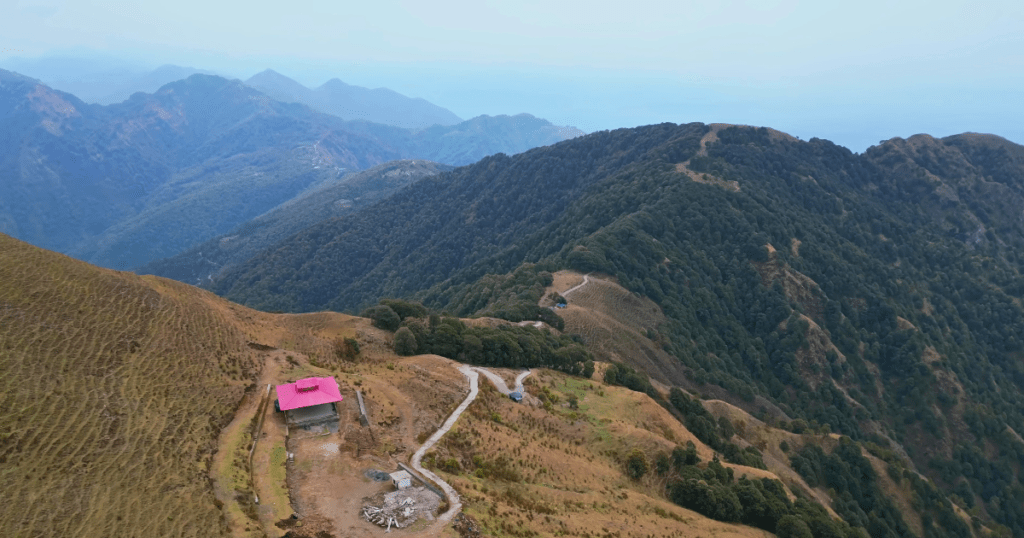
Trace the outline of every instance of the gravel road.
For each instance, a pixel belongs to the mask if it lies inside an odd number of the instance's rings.
[[[434,473],[424,468],[421,464],[422,459],[426,452],[435,445],[440,438],[449,431],[461,415],[476,398],[479,391],[478,381],[480,372],[487,377],[503,395],[507,395],[511,392],[502,378],[493,372],[484,368],[461,365],[458,369],[466,376],[470,384],[470,392],[464,401],[460,404],[446,421],[414,454],[411,461],[411,466],[425,477],[434,482],[444,491],[449,500],[449,509],[438,517],[434,524],[422,534],[429,535],[434,535],[443,528],[461,511],[462,505],[459,495],[453,488]],[[527,370],[520,373],[516,379],[516,391],[524,393],[523,381],[532,371]]]

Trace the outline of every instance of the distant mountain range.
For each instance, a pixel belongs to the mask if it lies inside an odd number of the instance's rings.
[[[418,129],[438,125],[446,126],[458,124],[464,121],[450,111],[419,98],[410,98],[386,88],[370,89],[347,84],[336,78],[332,79],[315,89],[308,88],[291,79],[272,70],[268,69],[246,80],[246,84],[279,101],[301,103],[315,110],[349,120],[359,120],[406,128]]]
[[[0,175],[0,232],[107,267],[128,269],[180,253],[264,213],[311,188],[335,181],[346,172],[362,170],[395,159],[430,159],[453,165],[467,164],[494,152],[517,153],[538,145],[553,143],[581,134],[526,115],[476,118],[453,126],[438,126],[418,131],[360,121],[346,121],[299,104],[283,104],[238,81],[198,74],[166,85],[153,94],[137,93],[125,102],[104,106],[87,104],[72,95],[52,89],[33,79],[0,69]]]
[[[8,72],[0,72],[0,141],[0,173],[6,179],[0,186],[0,231],[105,266],[125,269],[172,254],[257,216],[310,187],[338,177],[346,169],[362,169],[402,156],[382,142],[344,130],[341,120],[298,105],[281,104],[236,81],[201,74],[166,86],[154,94],[135,94],[131,100],[110,106],[87,105],[73,96],[53,90],[33,80]]]
[[[174,65],[164,65],[151,70],[126,62],[108,59],[102,60],[72,57],[48,57],[35,59],[9,59],[1,67],[38,79],[51,88],[74,95],[86,103],[108,105],[122,102],[136,92],[153,93],[166,84],[197,74],[216,75],[211,71]]]

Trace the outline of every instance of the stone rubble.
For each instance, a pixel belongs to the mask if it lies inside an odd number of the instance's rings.
[[[390,532],[391,528],[404,528],[412,524],[422,516],[431,521],[440,504],[440,499],[436,494],[424,487],[411,487],[400,491],[396,491],[386,494],[382,506],[364,505],[362,515],[364,519],[385,528]]]

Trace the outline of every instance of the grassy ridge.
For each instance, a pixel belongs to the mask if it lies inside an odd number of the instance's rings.
[[[216,438],[256,371],[253,351],[247,347],[244,324],[235,319],[226,302],[183,285],[99,269],[0,235],[0,406],[5,414],[0,431],[0,481],[4,484],[0,515],[0,534],[7,536],[207,536],[220,535],[222,523],[206,473]]]
[[[668,478],[652,471],[635,480],[626,475],[626,456],[636,448],[653,457],[691,441],[703,462],[711,460],[714,453],[646,395],[540,369],[526,381],[529,394],[544,396],[544,407],[515,404],[499,394],[489,383],[482,383],[480,395],[455,426],[425,458],[426,465],[433,465],[462,495],[465,513],[477,520],[484,533],[493,536],[613,536],[617,538],[670,538],[687,536],[768,537],[772,534],[756,528],[716,521],[671,503],[664,494]],[[777,478],[767,471],[727,464],[737,476]],[[579,402],[576,410],[567,403],[571,394]]]

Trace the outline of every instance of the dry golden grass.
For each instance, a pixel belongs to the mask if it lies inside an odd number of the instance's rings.
[[[675,171],[684,174],[693,181],[698,183],[714,185],[733,192],[739,192],[741,188],[737,180],[727,180],[706,173],[702,173],[691,170],[688,166],[688,160],[687,163],[677,163],[675,166]]]
[[[763,460],[768,470],[779,478],[791,491],[800,490],[808,493],[834,517],[839,518],[831,507],[832,502],[827,492],[823,488],[812,489],[800,475],[790,466],[789,455],[798,451],[807,444],[830,445],[835,442],[831,437],[811,434],[800,435],[769,426],[738,407],[720,400],[707,400],[702,403],[706,409],[717,418],[725,417],[733,425],[737,435],[731,440],[742,447],[755,446],[761,452]],[[779,447],[784,441],[789,445],[788,453]]]
[[[769,258],[767,262],[753,264],[760,276],[763,284],[767,287],[771,287],[775,281],[779,281],[782,285],[786,297],[791,301],[798,303],[811,318],[819,321],[823,319],[824,309],[824,295],[817,284],[813,280],[792,268],[778,257],[776,249],[770,243],[767,247],[769,252]]]
[[[692,536],[772,536],[758,529],[711,520],[671,503],[664,497],[665,479],[652,473],[637,482],[629,479],[622,468],[625,457],[634,447],[643,449],[651,459],[658,453],[693,440],[705,462],[714,453],[691,435],[682,425],[646,395],[540,369],[527,380],[527,390],[534,395],[544,388],[559,399],[550,409],[513,403],[498,393],[487,383],[482,383],[480,397],[439,444],[435,456],[442,460],[453,457],[460,461],[463,472],[442,474],[463,495],[464,511],[482,523],[484,533],[493,536],[608,536],[642,538]],[[492,477],[479,477],[467,471],[474,466],[473,460],[492,462],[503,456],[511,459],[511,468],[523,478],[515,483]],[[742,475],[775,477],[770,472],[733,465],[737,477]],[[571,411],[566,404],[569,393],[577,394],[580,409]]]
[[[229,303],[209,293],[172,281],[101,269],[0,235],[0,407],[5,415],[0,428],[0,481],[3,485],[0,507],[0,535],[16,537],[89,536],[216,536],[227,530],[208,476],[219,432],[231,419],[245,391],[257,379],[263,360],[249,342],[294,348],[315,357],[328,354],[330,334],[347,332],[343,321],[327,316],[272,316]]]
[[[665,317],[658,306],[649,299],[636,296],[613,281],[591,276],[587,284],[568,295],[568,308],[556,310],[565,321],[565,332],[583,335],[588,347],[599,361],[624,363],[648,372],[659,381],[677,384],[685,382],[678,360],[660,348],[656,328],[665,321]],[[583,276],[571,271],[559,271],[554,274],[553,284],[545,292],[563,292],[582,282]]]
[[[275,315],[253,311],[178,282],[101,269],[0,236],[0,405],[5,417],[0,426],[0,535],[18,537],[81,536],[257,536],[282,534],[268,524],[290,511],[287,503],[303,497],[302,488],[285,489],[298,475],[284,474],[284,438],[267,423],[255,455],[256,484],[249,479],[248,454],[254,416],[266,385],[311,375],[335,375],[352,406],[355,386],[365,391],[375,441],[365,447],[352,425],[354,409],[344,410],[341,445],[357,471],[365,458],[388,465],[405,459],[465,395],[466,381],[447,359],[431,356],[400,358],[393,354],[391,334],[372,328],[366,320],[334,313]],[[511,403],[482,380],[482,395],[455,427],[471,441],[464,447],[440,447],[458,457],[509,455],[524,479],[520,485],[462,474],[449,476],[468,501],[466,511],[480,520],[491,535],[562,534],[648,538],[659,536],[770,536],[756,529],[712,521],[665,500],[663,479],[652,475],[637,483],[626,478],[621,467],[624,455],[637,446],[652,456],[692,440],[705,462],[713,453],[646,395],[541,370],[526,381],[533,395],[543,386],[560,399],[550,410]],[[636,365],[670,359],[646,333],[664,319],[657,307],[608,281],[594,280],[573,294],[565,316],[570,330],[590,331],[591,349]],[[357,336],[362,350],[360,362],[343,364],[334,357],[333,340]],[[342,530],[356,517],[340,501],[312,514]],[[562,272],[555,276],[556,292],[581,282],[581,275]],[[738,475],[775,477],[771,472],[734,466]],[[727,411],[749,422],[748,433],[763,428],[738,409]],[[569,392],[580,397],[578,412],[564,406]],[[773,469],[789,484],[799,485],[782,466]],[[255,490],[265,501],[260,508],[249,501]],[[782,433],[763,430],[775,445]]]
[[[700,183],[715,185],[733,192],[738,192],[741,188],[736,180],[727,181],[721,178],[704,173],[699,173],[690,169],[689,166],[690,160],[680,163],[676,163],[675,168],[676,172],[683,173],[693,181]],[[697,155],[702,156],[707,156],[707,145],[718,141],[718,132],[724,128],[732,126],[728,124],[711,124],[709,132],[702,137]]]

